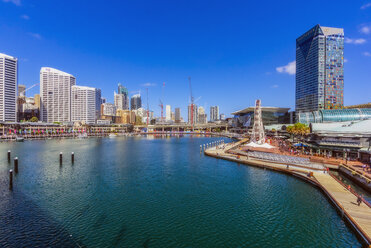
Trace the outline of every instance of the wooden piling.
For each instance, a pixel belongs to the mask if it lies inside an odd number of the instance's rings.
[[[71,155],[71,162],[74,163],[74,152],[72,152]]]
[[[17,175],[18,173],[18,157],[15,157],[14,160],[14,171]]]
[[[12,190],[13,186],[13,170],[9,170],[9,189]]]
[[[7,153],[8,162],[12,161],[11,160],[11,152],[9,149]]]
[[[62,160],[63,154],[61,151],[59,157],[60,164],[62,164]]]

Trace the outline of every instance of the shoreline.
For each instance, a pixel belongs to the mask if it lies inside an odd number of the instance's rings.
[[[367,230],[364,230],[365,226],[362,220],[359,219],[357,213],[347,205],[347,207],[340,199],[345,200],[339,195],[343,192],[339,192],[339,187],[330,192],[331,187],[341,186],[344,190],[352,194],[355,202],[356,196],[355,192],[351,192],[342,185],[336,179],[332,179],[339,185],[332,185],[332,181],[327,179],[334,177],[324,173],[306,169],[287,169],[286,166],[275,162],[249,158],[245,159],[241,159],[241,156],[229,154],[225,154],[224,150],[217,150],[216,146],[204,150],[205,155],[219,159],[222,159],[238,163],[263,169],[267,169],[281,173],[287,174],[306,182],[320,190],[328,200],[335,208],[335,209],[341,217],[345,217],[346,222],[356,234],[359,239],[368,247],[371,247],[371,230],[368,225],[366,226]],[[365,201],[361,205],[365,211],[367,211],[365,220],[371,224],[371,205]],[[237,145],[232,143],[232,147],[226,147],[225,150],[229,150],[240,145],[237,141]],[[310,177],[307,174],[312,173]],[[349,193],[347,196],[349,201]],[[330,181],[328,184],[326,180]],[[358,205],[355,209],[357,210]]]

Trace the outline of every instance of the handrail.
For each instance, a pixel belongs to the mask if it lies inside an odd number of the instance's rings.
[[[371,178],[366,175],[366,176],[362,174],[356,170],[352,168],[347,165],[343,164],[339,164],[342,166],[352,171],[353,172],[354,172],[360,176],[360,177],[365,179],[369,181],[370,179],[371,181]]]
[[[349,184],[347,187],[347,185],[333,175],[334,174],[329,173],[332,178],[333,178],[345,188],[348,190],[358,198],[359,196],[360,198],[360,195],[353,190]],[[362,197],[361,197],[362,201],[369,207],[371,208],[371,204]]]

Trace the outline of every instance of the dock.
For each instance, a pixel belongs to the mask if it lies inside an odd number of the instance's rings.
[[[357,194],[352,189],[348,188],[340,181],[323,169],[316,166],[304,166],[292,164],[288,165],[288,164],[254,158],[253,157],[230,153],[229,151],[239,146],[244,141],[239,141],[239,142],[213,146],[204,150],[204,154],[208,156],[214,157],[252,166],[269,169],[292,175],[305,181],[321,189],[324,194],[335,207],[339,213],[348,223],[364,243],[371,248],[371,206],[365,199],[358,207],[357,200]]]

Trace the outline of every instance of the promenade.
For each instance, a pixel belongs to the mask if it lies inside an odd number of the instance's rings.
[[[234,154],[233,150],[237,148],[247,140],[243,140],[235,143],[223,144],[207,148],[204,153],[209,156],[229,160],[235,162],[278,171],[292,175],[312,184],[320,188],[323,192],[334,205],[338,211],[352,227],[363,241],[369,247],[371,247],[371,205],[364,200],[359,207],[357,201],[357,194],[351,189],[349,189],[334,177],[326,172],[324,169],[317,166],[304,165],[287,164],[248,156],[248,154]]]

